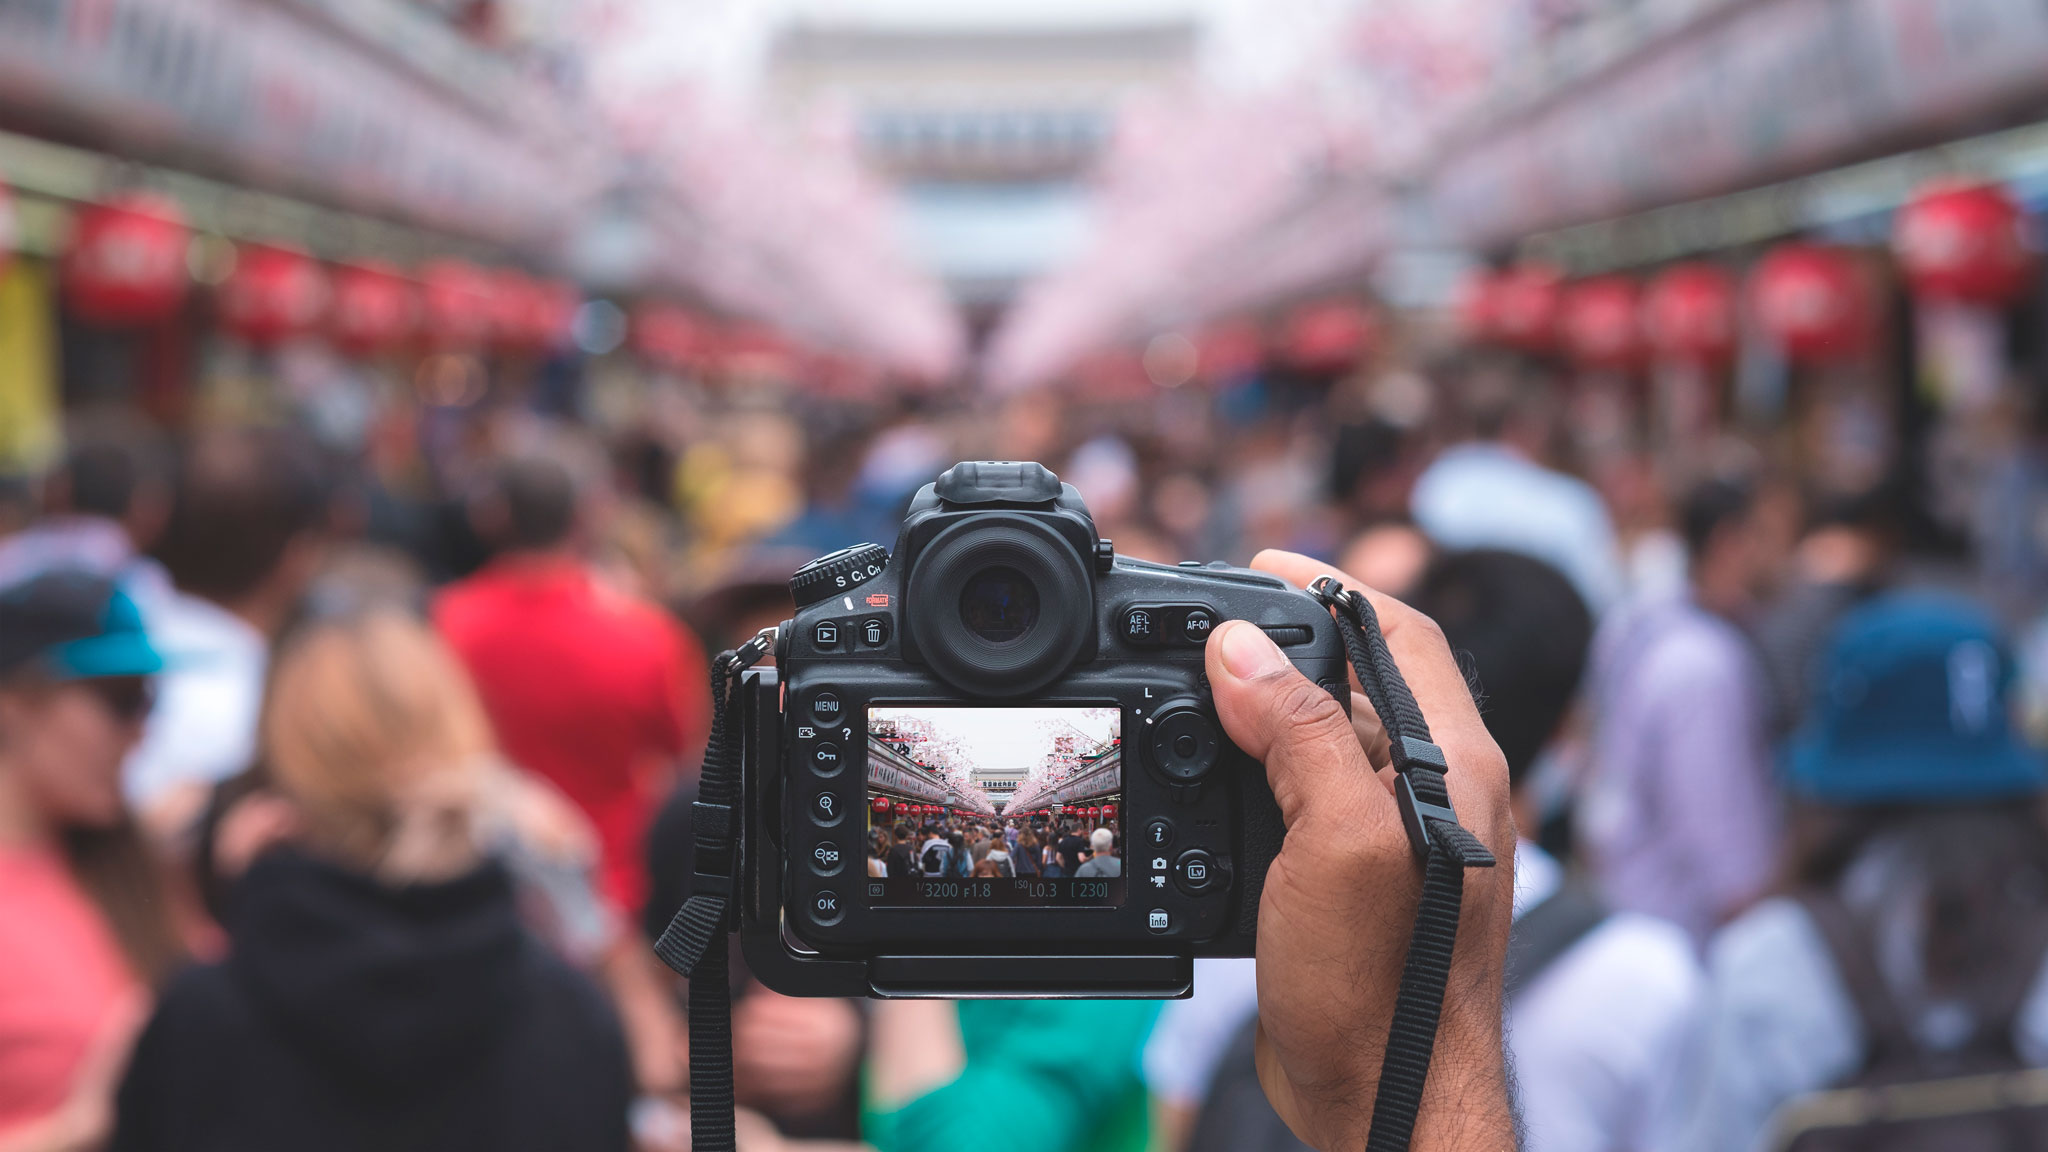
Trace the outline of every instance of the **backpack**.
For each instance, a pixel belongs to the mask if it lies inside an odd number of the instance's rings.
[[[1506,959],[1503,1000],[1510,1002],[1547,968],[1608,919],[1610,909],[1586,886],[1577,882],[1566,882],[1533,908],[1514,919]]]
[[[1272,1108],[1259,1081],[1255,1062],[1256,1014],[1242,1025],[1218,1062],[1208,1086],[1185,1152],[1310,1152]],[[1608,909],[1584,886],[1569,882],[1514,921],[1507,958],[1506,995],[1509,999],[1608,918]]]
[[[1838,1087],[1793,1098],[1775,1113],[1769,1149],[1779,1152],[2011,1152],[2048,1148],[2048,1070],[2028,1068],[2013,1044],[2013,1024],[2048,955],[2048,919],[2026,925],[2016,938],[2022,942],[1987,982],[1985,1002],[1993,1007],[1969,1044],[1954,1052],[1931,1052],[1913,1037],[1900,1007],[1874,961],[1874,948],[1866,933],[1834,893],[1814,891],[1798,897],[1820,932],[1868,1036],[1865,1063]]]

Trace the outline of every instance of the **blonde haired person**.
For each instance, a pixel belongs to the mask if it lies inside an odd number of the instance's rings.
[[[388,608],[308,626],[280,652],[261,724],[261,746],[274,787],[290,806],[290,842],[258,855],[233,889],[228,919],[232,958],[192,969],[169,987],[142,1038],[119,1098],[114,1148],[481,1149],[625,1148],[631,1080],[617,1021],[598,990],[525,932],[508,870],[485,851],[504,773],[477,695],[458,662],[423,623]]]

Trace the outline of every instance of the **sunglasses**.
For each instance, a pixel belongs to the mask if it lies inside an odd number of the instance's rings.
[[[154,681],[149,677],[107,677],[82,680],[76,683],[94,694],[117,720],[125,722],[137,721],[146,717],[153,707],[156,695]]]

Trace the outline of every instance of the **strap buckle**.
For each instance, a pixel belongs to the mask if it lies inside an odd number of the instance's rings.
[[[1420,859],[1427,859],[1434,843],[1426,822],[1437,819],[1457,826],[1458,820],[1454,810],[1448,804],[1440,805],[1422,800],[1416,793],[1412,782],[1406,772],[1397,771],[1395,777],[1395,794],[1398,808],[1414,854]]]
[[[736,866],[735,809],[729,805],[710,803],[699,800],[692,803],[692,827],[696,858],[688,894],[715,896],[729,900],[734,891]]]

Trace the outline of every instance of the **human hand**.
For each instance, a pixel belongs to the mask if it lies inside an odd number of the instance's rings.
[[[1259,1074],[1274,1107],[1301,1139],[1321,1149],[1362,1149],[1371,1121],[1380,1067],[1419,900],[1422,876],[1394,801],[1387,741],[1365,697],[1354,689],[1352,720],[1253,624],[1228,621],[1214,632],[1205,655],[1219,720],[1236,745],[1263,764],[1288,833],[1265,881],[1258,926]],[[1497,867],[1466,871],[1462,919],[1423,1103],[1412,1144],[1415,1149],[1509,1149],[1515,1144],[1503,1054],[1501,982],[1511,913],[1514,834],[1505,761],[1484,727],[1464,677],[1435,623],[1398,601],[1361,587],[1377,614],[1388,645],[1450,766],[1446,779],[1459,820],[1497,856]],[[1298,554],[1267,551],[1251,565],[1304,587],[1331,567]]]
[[[846,1000],[787,997],[758,987],[735,1005],[733,1013],[733,1044],[736,1085],[743,1100],[753,1107],[800,1114],[818,1111],[831,1105],[850,1086],[861,1049],[861,1025],[858,1010]]]

